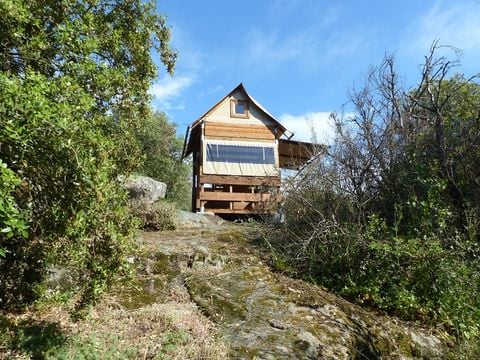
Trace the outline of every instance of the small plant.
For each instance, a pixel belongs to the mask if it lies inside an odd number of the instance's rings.
[[[141,228],[145,230],[157,231],[168,230],[175,230],[177,227],[177,210],[174,204],[164,201],[159,201],[152,203],[142,200],[138,200],[131,204],[132,213],[139,219]]]

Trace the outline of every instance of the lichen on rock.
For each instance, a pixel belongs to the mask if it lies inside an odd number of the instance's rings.
[[[229,343],[232,358],[241,359],[441,359],[446,350],[450,340],[447,335],[371,311],[366,310],[312,284],[274,272],[262,261],[258,251],[244,235],[245,226],[224,225],[212,231],[184,230],[167,233],[150,233],[143,238],[151,254],[156,253],[155,272],[165,271],[171,281],[181,278],[191,299],[204,315],[214,322],[225,341]]]

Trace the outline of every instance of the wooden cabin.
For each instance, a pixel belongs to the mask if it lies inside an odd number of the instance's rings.
[[[272,205],[279,197],[281,181],[280,168],[294,168],[308,161],[312,153],[312,144],[289,140],[294,134],[290,132],[254,99],[248,94],[244,86],[240,84],[198,119],[189,126],[185,142],[183,157],[193,154],[192,205],[192,212],[211,212],[219,215],[232,214],[258,214],[272,211]]]

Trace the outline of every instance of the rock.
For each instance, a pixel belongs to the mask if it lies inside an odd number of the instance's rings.
[[[286,327],[283,323],[275,319],[271,319],[273,320],[270,320],[269,325],[274,328],[281,330],[284,330]]]
[[[294,342],[295,346],[300,350],[302,355],[306,356],[309,359],[316,359],[320,356],[320,352],[321,346],[320,341],[308,331],[302,331],[298,333]]]
[[[165,197],[167,188],[167,186],[165,183],[157,181],[147,176],[143,176],[135,175],[136,176],[131,176],[125,179],[120,179],[123,187],[127,190],[131,199],[135,201],[144,201],[149,203],[153,203],[158,200]]]
[[[443,359],[452,339],[446,334],[364,309],[309,283],[272,272],[260,259],[257,251],[235,226],[216,225],[208,230],[189,229],[170,234],[148,235],[149,243],[159,252],[169,259],[176,258],[185,264],[179,264],[176,270],[183,278],[182,284],[186,287],[189,297],[216,326],[231,348],[230,358],[239,359],[395,359]],[[193,264],[188,266],[190,260]]]
[[[184,227],[193,228],[209,228],[221,225],[226,221],[212,213],[195,213],[184,211],[178,211],[178,223]]]
[[[79,276],[81,276],[77,269],[65,267],[57,266],[52,266],[48,269],[48,273],[45,284],[46,284],[49,293],[57,291],[68,291],[75,283],[74,279]]]

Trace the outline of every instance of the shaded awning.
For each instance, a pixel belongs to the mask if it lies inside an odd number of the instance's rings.
[[[279,141],[279,164],[280,168],[289,169],[297,169],[306,163],[311,159],[325,151],[325,147],[321,145],[293,140],[281,139]]]

